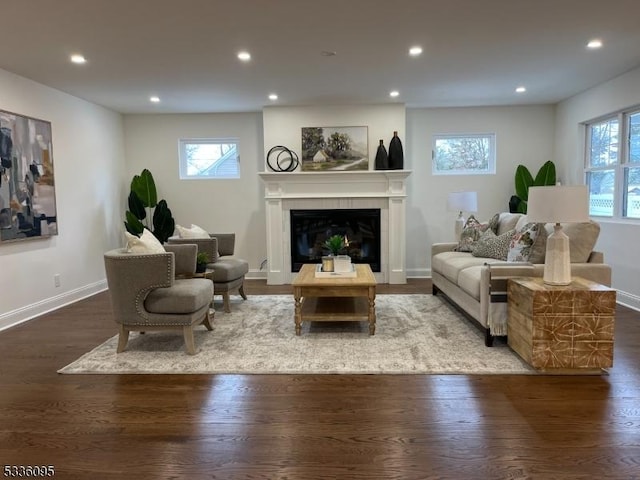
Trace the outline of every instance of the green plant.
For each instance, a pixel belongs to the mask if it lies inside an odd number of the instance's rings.
[[[523,165],[518,165],[515,175],[515,185],[516,195],[512,197],[509,203],[511,212],[516,213],[527,213],[528,189],[532,186],[551,186],[556,184],[556,171],[554,163],[549,160],[543,164],[534,179],[527,167]]]
[[[169,237],[173,234],[175,227],[175,222],[165,200],[157,201],[157,193],[155,183],[152,174],[148,169],[144,169],[140,175],[135,175],[131,182],[128,204],[129,209],[126,213],[125,227],[129,233],[139,236],[141,235],[145,227],[152,232],[161,243],[165,243]]]
[[[325,240],[324,246],[334,255],[338,255],[339,253],[345,246],[344,237],[340,235],[334,235]]]
[[[209,263],[210,261],[208,253],[204,252],[200,252],[199,254],[198,252],[196,259],[196,263],[200,265],[205,265]]]

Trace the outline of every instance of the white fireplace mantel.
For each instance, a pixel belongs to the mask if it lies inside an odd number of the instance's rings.
[[[406,224],[406,178],[411,174],[411,170],[381,170],[379,171],[288,172],[263,172],[259,174],[265,185],[267,252],[267,284],[290,284],[295,274],[291,272],[290,218],[290,209],[328,209],[381,208],[381,272],[375,274],[379,283],[402,284],[406,283]]]

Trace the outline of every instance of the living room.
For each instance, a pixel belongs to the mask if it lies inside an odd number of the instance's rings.
[[[276,144],[299,150],[301,128],[322,125],[367,126],[370,170],[380,138],[386,146],[396,130],[404,145],[406,178],[405,269],[410,285],[428,286],[431,273],[430,245],[453,240],[456,213],[447,209],[447,195],[456,191],[477,191],[479,220],[507,210],[519,163],[535,172],[546,160],[554,160],[559,181],[567,185],[584,184],[585,122],[640,105],[640,57],[611,77],[552,101],[537,102],[517,95],[511,85],[499,105],[468,98],[456,105],[417,106],[402,95],[390,99],[387,91],[372,102],[324,101],[323,92],[313,92],[314,101],[287,104],[284,91],[279,104],[265,99],[259,108],[237,111],[169,112],[162,103],[130,111],[128,107],[149,93],[136,89],[121,98],[121,108],[111,108],[30,78],[37,65],[27,66],[20,75],[0,62],[0,110],[51,121],[59,234],[43,239],[0,243],[0,336],[12,334],[11,360],[0,367],[6,426],[23,414],[25,428],[0,431],[6,461],[27,460],[15,452],[28,451],[32,462],[58,457],[60,471],[72,464],[73,474],[123,478],[129,464],[141,475],[210,478],[220,469],[222,478],[233,478],[233,466],[271,478],[316,478],[349,478],[354,467],[369,478],[424,478],[419,469],[429,462],[441,478],[553,478],[554,466],[569,462],[576,479],[594,465],[600,473],[616,463],[619,473],[635,467],[633,427],[637,424],[638,379],[636,333],[621,339],[615,362],[623,370],[615,379],[508,376],[331,376],[194,376],[56,375],[57,362],[79,343],[113,335],[115,326],[102,301],[85,308],[82,300],[101,298],[107,288],[103,252],[124,245],[124,217],[131,178],[146,168],[153,173],[160,197],[166,199],[177,223],[236,234],[236,254],[250,262],[247,278],[266,281],[269,265],[264,180],[267,152]],[[640,317],[640,263],[634,255],[640,224],[637,219],[593,217],[601,226],[597,247],[610,267],[618,303],[634,309],[623,318],[633,325]],[[433,175],[431,158],[433,135],[448,133],[494,133],[497,145],[495,175]],[[182,138],[231,138],[240,139],[240,178],[229,180],[180,180],[177,142]],[[601,51],[587,51],[582,38],[575,48],[576,64],[606,64],[607,42]],[[627,27],[614,46],[640,52],[636,28]],[[205,439],[185,461],[182,447],[201,434]],[[465,76],[449,89],[458,94],[468,90],[472,77]],[[394,11],[386,1],[360,7],[387,11],[391,22]],[[115,0],[103,8],[127,11],[130,2]],[[114,37],[126,45],[132,32],[115,29]],[[375,53],[364,60],[383,68],[386,60]],[[497,43],[494,48],[508,59],[512,51]],[[99,68],[105,79],[113,79],[109,65]],[[558,75],[552,83],[571,84],[571,78]],[[161,1],[169,18],[177,6]],[[553,19],[542,16],[540,30],[546,30]],[[570,1],[575,12],[585,8],[583,1]],[[639,14],[636,3],[622,1],[627,9]],[[474,11],[475,0],[455,4]],[[53,443],[46,440],[56,428],[62,432]],[[258,17],[248,22],[254,29],[266,19]],[[65,25],[61,17],[44,15],[45,19]],[[285,15],[271,20],[285,23],[294,19]],[[296,77],[295,65],[282,76]],[[547,69],[545,63],[532,65],[530,70]],[[206,462],[215,453],[225,460]],[[383,23],[364,28],[383,31]],[[162,78],[163,62],[153,73]],[[289,284],[272,291],[288,293]],[[72,68],[46,65],[41,70]],[[513,26],[504,35],[519,36]],[[140,460],[149,446],[148,463]],[[172,29],[169,19],[158,28]],[[188,470],[199,462],[204,470]],[[100,61],[88,54],[90,65]],[[232,67],[246,73],[246,65]],[[610,464],[600,459],[614,457]]]

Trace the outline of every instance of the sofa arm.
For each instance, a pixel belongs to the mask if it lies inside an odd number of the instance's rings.
[[[571,263],[571,275],[584,278],[608,287],[611,287],[611,276],[612,274],[610,265],[601,263]]]
[[[431,254],[432,258],[436,254],[444,252],[454,251],[458,244],[457,242],[449,242],[445,243],[436,243],[432,244],[431,249]]]

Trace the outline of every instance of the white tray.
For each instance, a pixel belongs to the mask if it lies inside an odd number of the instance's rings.
[[[353,278],[357,277],[357,272],[354,264],[351,265],[351,271],[343,272],[326,272],[322,271],[322,264],[316,264],[315,277],[318,278],[334,278],[338,277],[345,278]]]

